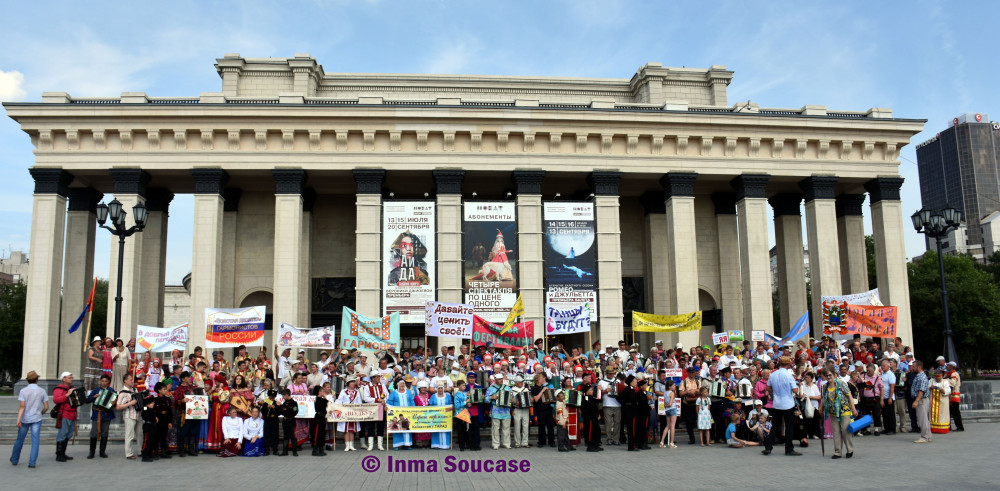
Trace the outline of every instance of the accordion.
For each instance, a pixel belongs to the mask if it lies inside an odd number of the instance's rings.
[[[475,376],[476,384],[477,385],[482,387],[486,387],[490,385],[489,374],[484,371],[478,371]]]
[[[710,390],[710,396],[713,397],[723,398],[726,394],[726,389],[724,381],[715,381],[711,383]]]
[[[568,406],[573,406],[578,407],[582,406],[583,399],[583,395],[580,391],[576,390],[565,390],[565,401]]]
[[[514,394],[514,408],[526,408],[531,407],[531,400],[530,391],[525,390]]]
[[[538,401],[543,404],[547,404],[555,402],[553,397],[551,389],[546,389],[541,392],[541,396]]]
[[[618,393],[619,385],[616,379],[610,382],[607,391],[606,395],[607,395],[613,398],[617,398],[619,394]]]
[[[513,407],[513,395],[512,391],[508,390],[501,389],[496,392],[497,398],[494,402],[494,405],[505,407]]]
[[[737,396],[742,399],[749,399],[753,398],[753,386],[749,384],[737,384],[736,388]]]
[[[485,390],[482,388],[474,388],[470,390],[469,397],[471,403],[485,403]]]
[[[95,398],[93,404],[95,408],[102,410],[112,410],[115,405],[115,396],[113,391],[108,389],[101,389]]]
[[[336,376],[329,379],[331,386],[332,394],[339,395],[344,389],[346,387],[345,378],[340,376]]]
[[[83,405],[85,401],[85,396],[80,396],[84,389],[80,388],[76,388],[76,390],[74,390],[67,395],[68,402],[71,408],[75,408],[79,407]]]

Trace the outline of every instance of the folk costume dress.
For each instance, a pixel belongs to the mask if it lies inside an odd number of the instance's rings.
[[[414,397],[415,405],[418,406],[430,406],[430,393],[422,394],[418,391]],[[415,437],[416,442],[423,444],[426,443],[428,446],[431,439],[430,433],[417,433]]]
[[[950,432],[951,423],[950,412],[950,398],[952,386],[950,380],[946,379],[939,380],[932,380],[929,385],[930,387],[930,412],[931,432],[935,434],[946,434]]]
[[[256,418],[249,418],[244,421],[242,429],[243,447],[243,456],[248,457],[254,457],[263,456],[265,452],[264,435],[264,422],[262,418],[258,417]],[[256,438],[255,442],[250,441],[254,438]]]
[[[243,426],[244,422],[239,416],[225,416],[222,421],[222,427],[224,439],[221,450],[218,455],[220,457],[229,457],[241,455],[241,450],[239,446],[243,436]]]
[[[405,389],[402,391],[396,390],[390,393],[386,401],[386,405],[390,407],[412,407],[416,405],[414,399],[413,393]],[[406,447],[411,447],[413,444],[413,438],[411,433],[394,433],[392,436],[393,448]],[[406,386],[400,383],[400,389]],[[389,418],[387,416],[387,423]]]
[[[450,449],[451,446],[452,436],[451,432],[436,432],[431,434],[431,448],[446,449]],[[435,394],[430,397],[430,405],[435,406],[451,406],[453,402],[451,394],[445,393],[442,395]]]
[[[307,442],[311,441],[310,432],[309,420],[304,418],[297,418],[295,422],[295,430],[294,434],[296,440],[300,446]],[[303,383],[304,384],[291,384],[288,387],[292,395],[310,395],[308,385]]]
[[[228,411],[229,406],[228,399],[229,401],[228,387],[225,382],[225,378],[221,376],[217,376],[216,380],[217,382],[211,394],[211,407],[208,421],[209,423],[208,434],[206,440],[206,451],[213,452],[221,451],[224,438],[222,423]]]
[[[361,404],[363,403],[361,390],[347,388],[342,391],[335,402],[343,404]],[[360,429],[361,424],[358,422],[339,422],[337,425],[337,431],[344,433],[345,432],[352,432],[357,433]]]

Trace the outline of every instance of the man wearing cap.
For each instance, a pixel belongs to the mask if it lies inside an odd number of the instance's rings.
[[[466,397],[469,402],[468,404],[470,419],[468,430],[465,434],[465,439],[466,448],[472,451],[481,451],[481,436],[480,432],[481,420],[481,412],[485,411],[483,410],[480,403],[472,403],[471,394],[474,389],[483,388],[476,384],[476,375],[478,371],[474,370],[469,372],[467,375]]]
[[[16,425],[18,432],[10,460],[13,465],[18,465],[24,441],[30,431],[31,437],[31,448],[28,468],[35,468],[39,451],[42,414],[48,411],[48,395],[36,384],[40,376],[34,371],[30,371],[26,376],[27,385],[18,394],[19,405]],[[57,443],[57,454],[59,447]]]
[[[602,395],[603,413],[605,428],[608,440],[608,445],[619,445],[619,433],[621,429],[622,421],[622,406],[618,399],[618,395],[625,389],[625,385],[618,381],[615,376],[615,368],[608,366],[605,370],[605,377],[598,383],[598,387]]]
[[[511,437],[510,432],[511,412],[509,407],[499,406],[497,403],[500,391],[509,391],[510,389],[507,385],[503,383],[503,375],[496,372],[493,376],[493,383],[486,392],[486,399],[492,403],[490,415],[492,422],[492,446],[494,450],[498,450],[501,444],[507,449],[511,449]]]
[[[529,437],[530,398],[530,389],[524,385],[524,379],[520,374],[514,377],[515,386],[511,390],[514,401],[517,401],[519,394],[526,394],[526,400],[529,401],[529,405],[522,407],[514,407],[512,411],[512,439],[514,448],[530,448]]]

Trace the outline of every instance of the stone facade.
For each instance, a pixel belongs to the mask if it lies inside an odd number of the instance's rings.
[[[813,300],[855,284],[856,222],[852,215],[838,228],[837,196],[871,193],[880,285],[903,283],[884,292],[900,310],[900,336],[911,343],[898,190],[898,150],[923,128],[923,120],[893,118],[891,110],[835,111],[819,106],[775,110],[750,103],[729,104],[726,91],[733,73],[720,66],[697,70],[646,63],[630,79],[441,75],[329,74],[309,55],[269,60],[228,55],[216,61],[223,89],[188,98],[157,98],[134,92],[111,99],[79,99],[64,93],[44,93],[41,102],[4,104],[9,116],[19,123],[35,147],[35,204],[31,250],[29,301],[34,306],[26,322],[24,367],[56,378],[48,346],[56,346],[62,252],[80,250],[76,243],[64,245],[66,195],[81,188],[149,204],[157,192],[195,194],[195,216],[170,218],[195,224],[189,308],[168,299],[183,293],[173,288],[130,288],[132,297],[147,295],[156,299],[125,298],[129,322],[153,318],[171,326],[188,314],[193,340],[204,339],[203,308],[267,304],[276,322],[329,323],[337,316],[321,309],[330,299],[313,295],[321,282],[326,295],[369,315],[381,313],[381,204],[390,199],[436,199],[438,211],[438,299],[454,299],[462,279],[454,249],[461,239],[460,205],[463,200],[506,199],[516,202],[518,266],[527,319],[543,324],[542,203],[553,200],[594,201],[597,219],[599,319],[591,336],[606,345],[631,336],[629,308],[664,314],[703,310],[713,313],[705,332],[635,337],[647,351],[654,338],[689,345],[707,340],[714,329],[779,331],[772,320],[766,215],[770,197],[805,192],[805,223],[814,275]],[[127,280],[138,286],[162,270],[164,248],[145,244],[129,253]],[[166,242],[165,204],[158,232],[136,240]],[[422,336],[422,326],[406,326],[404,335]],[[70,260],[92,265],[92,258],[74,254]],[[794,236],[794,218],[783,222]],[[584,345],[581,336],[562,340]]]

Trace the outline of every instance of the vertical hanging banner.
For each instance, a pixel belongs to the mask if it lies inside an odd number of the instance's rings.
[[[427,336],[442,337],[451,337],[471,339],[473,331],[473,306],[466,304],[459,304],[430,301],[425,305],[425,332]]]
[[[388,201],[383,204],[383,242],[385,250],[385,262],[383,266],[384,287],[382,291],[384,315],[398,313],[400,323],[419,323],[423,321],[425,302],[435,300],[435,203],[428,201],[403,202]]]
[[[465,202],[464,207],[464,235],[463,256],[464,298],[466,303],[474,306],[478,315],[491,322],[503,322],[516,301],[517,283],[517,251],[507,246],[516,244],[516,207],[514,202]]]
[[[205,308],[206,342],[206,348],[233,348],[243,345],[248,347],[253,346],[263,346],[264,340],[266,306],[256,306],[244,308],[229,309]]]
[[[400,332],[399,314],[395,313],[378,318],[371,318],[363,316],[349,308],[343,307],[341,332],[342,349],[357,349],[361,351],[371,353],[386,350],[398,351]]]
[[[545,239],[543,243],[543,259],[545,264],[546,306],[558,309],[572,309],[588,303],[592,322],[597,320],[596,220],[593,203],[583,202],[544,202],[543,215]]]

